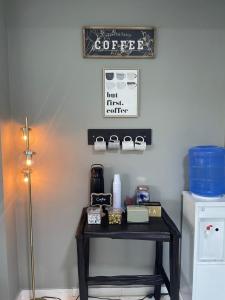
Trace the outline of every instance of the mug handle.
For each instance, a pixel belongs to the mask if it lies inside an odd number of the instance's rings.
[[[116,141],[120,141],[119,140],[117,135],[111,135],[109,139],[109,141],[114,141],[112,142]],[[115,139],[114,140],[114,138],[115,138]]]
[[[132,137],[130,136],[125,136],[123,140],[124,142],[127,141],[132,141]],[[125,140],[128,138],[129,138],[129,140]]]
[[[140,144],[145,142],[143,141],[145,141],[143,136],[137,136],[135,139],[135,143],[139,142],[138,143]],[[139,140],[138,141],[138,139],[139,139]],[[140,139],[141,139],[141,140],[140,141]]]
[[[104,142],[104,138],[102,136],[98,136],[96,139],[96,142]],[[100,138],[101,140],[102,141],[99,140]]]

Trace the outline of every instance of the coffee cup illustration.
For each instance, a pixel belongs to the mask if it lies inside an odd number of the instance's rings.
[[[107,80],[113,80],[114,78],[114,73],[112,72],[107,72],[109,73],[105,73],[107,74],[105,75]]]

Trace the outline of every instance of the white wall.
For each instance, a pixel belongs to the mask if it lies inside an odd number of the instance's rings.
[[[7,46],[7,36],[5,20],[5,9],[4,2],[0,0],[0,250],[0,299],[9,300],[14,300],[19,291],[18,274],[17,249],[15,218],[15,196],[14,192],[13,171],[15,167],[13,157],[13,147],[12,124],[10,116],[9,91],[9,86]]]
[[[224,145],[224,126],[220,126],[224,119],[225,73],[225,1],[200,1],[124,0],[116,1],[94,0],[38,0],[10,0],[8,21],[9,41],[10,86],[13,115],[17,123],[23,123],[26,113],[33,126],[33,149],[38,152],[35,158],[33,186],[35,243],[37,284],[37,288],[70,288],[77,285],[76,252],[74,234],[82,207],[88,204],[89,172],[91,163],[96,162],[103,163],[105,167],[106,190],[110,190],[113,173],[117,172],[122,175],[123,195],[133,195],[139,177],[143,177],[150,186],[152,199],[160,201],[179,225],[181,192],[186,184],[186,153],[191,146],[199,144],[211,144]],[[81,51],[81,27],[88,24],[103,25],[109,24],[122,25],[152,25],[157,27],[157,54],[154,60],[97,60],[83,59]],[[140,68],[141,79],[140,84],[141,95],[140,100],[141,113],[138,119],[104,119],[102,115],[102,67]],[[92,242],[93,253],[91,259],[92,264],[91,271],[101,274],[120,273],[148,273],[154,257],[153,247],[146,242],[100,240]],[[153,146],[142,155],[113,153],[97,154],[87,144],[87,128],[120,128],[149,127],[153,129]],[[23,289],[28,287],[27,265],[26,202],[21,193],[18,197],[17,219],[20,284]],[[22,163],[19,155],[18,168]]]

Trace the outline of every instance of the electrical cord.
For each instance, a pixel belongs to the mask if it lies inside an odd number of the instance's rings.
[[[44,296],[42,297],[41,298],[41,299],[46,300],[46,299],[50,299],[61,300],[61,298],[48,296]]]
[[[137,299],[139,300],[145,300],[147,298],[151,299],[154,295],[153,294],[149,294],[145,296],[142,298]]]
[[[149,294],[147,295],[142,298],[136,299],[139,300],[145,300],[146,298],[150,299],[155,296],[153,295],[155,294]],[[161,296],[166,296],[170,294],[167,293],[161,293]]]

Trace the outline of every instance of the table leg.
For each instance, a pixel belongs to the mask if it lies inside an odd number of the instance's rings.
[[[170,299],[173,300],[179,300],[180,280],[180,275],[179,256],[179,250],[180,252],[179,243],[179,238],[174,235],[171,235],[170,246]]]
[[[89,238],[86,238],[85,241],[85,270],[86,278],[90,277],[89,276],[89,249],[90,245]]]
[[[156,247],[155,264],[155,274],[161,274],[162,263],[163,257],[163,243],[161,242],[156,242]],[[155,285],[154,294],[155,300],[160,300],[161,294],[161,285],[157,285],[156,287]]]
[[[79,282],[79,286],[80,300],[88,300],[88,287],[86,273],[87,275],[87,265],[86,258],[85,243],[86,241],[84,237],[82,236],[78,238],[77,239],[77,246],[78,264],[78,268]]]

